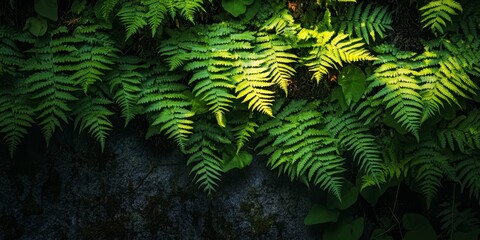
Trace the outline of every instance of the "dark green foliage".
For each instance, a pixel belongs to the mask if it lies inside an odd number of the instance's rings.
[[[387,7],[381,6],[375,6],[372,4],[363,5],[365,4],[361,3],[357,5],[352,4],[348,7],[348,11],[337,18],[333,19],[338,27],[338,31],[346,33],[355,33],[355,36],[363,38],[368,45],[370,43],[370,39],[374,41],[376,40],[377,35],[381,38],[385,37],[387,32],[392,29],[392,17],[390,12]]]
[[[147,137],[161,135],[174,141],[186,156],[195,182],[210,195],[216,190],[225,171],[237,171],[254,161],[254,148],[267,157],[267,165],[315,189],[322,189],[341,201],[343,191],[380,191],[372,199],[376,202],[389,187],[406,185],[423,195],[428,207],[435,208],[437,194],[452,186],[476,202],[480,200],[480,122],[478,81],[480,77],[479,2],[471,0],[410,1],[412,13],[403,19],[401,1],[390,5],[363,1],[295,1],[259,0],[244,4],[246,8],[234,17],[222,7],[220,1],[179,0],[103,0],[85,2],[85,8],[67,9],[68,1],[58,5],[58,20],[44,19],[27,11],[14,18],[4,10],[0,11],[0,133],[12,155],[32,126],[39,125],[48,143],[57,130],[72,122],[79,132],[88,132],[104,149],[116,115],[122,116],[126,125],[140,115],[148,120]],[[443,210],[441,220],[449,235],[453,235],[474,218],[466,213],[465,219],[449,225],[445,219],[456,218],[454,212]],[[403,22],[413,22],[410,43],[420,46],[413,51],[402,50]],[[342,212],[334,228],[351,230],[364,220],[344,217]],[[408,236],[418,235],[418,230],[408,221]],[[357,186],[341,189],[346,178]],[[338,236],[331,228],[326,236]],[[415,21],[415,6],[421,17]],[[41,23],[36,29],[32,29],[31,23]]]
[[[195,125],[195,133],[190,138],[186,144],[186,153],[191,154],[187,162],[188,165],[193,165],[191,170],[194,175],[194,180],[203,190],[209,194],[212,194],[216,189],[220,180],[221,175],[223,171],[221,167],[223,161],[221,157],[220,145],[232,144],[231,140],[227,137],[225,135],[217,126],[209,124],[205,121],[198,121]]]
[[[359,163],[360,170],[365,172],[363,179],[362,188],[372,185],[377,185],[380,183],[385,181],[383,174],[382,158],[380,148],[378,144],[375,140],[375,136],[369,133],[368,125],[365,125],[363,121],[359,119],[357,115],[350,112],[346,112],[340,116],[330,115],[327,118],[327,123],[326,128],[332,135],[334,137],[338,139],[340,145],[346,149],[353,152],[353,156]]]
[[[344,159],[340,157],[336,139],[331,136],[328,132],[323,130],[321,125],[323,116],[316,108],[318,107],[317,103],[308,103],[305,101],[292,101],[276,113],[276,117],[262,124],[258,131],[266,135],[257,147],[263,149],[260,154],[269,155],[268,164],[271,168],[278,168],[280,172],[288,174],[292,180],[296,179],[300,179],[318,186],[330,192],[340,199],[340,195],[342,183],[342,178],[339,174],[344,171],[343,164]]]
[[[140,100],[139,98],[138,103],[145,106],[143,112],[147,114],[150,123],[150,127],[147,133],[147,137],[161,133],[165,133],[169,138],[173,138],[178,145],[183,150],[188,139],[188,135],[192,134],[193,124],[191,118],[195,113],[190,110],[191,105],[188,89],[181,81],[184,76],[181,74],[169,72],[163,67],[153,63],[145,76],[146,80],[141,88]]]
[[[106,107],[111,104],[111,101],[100,97],[94,98],[88,96],[80,100],[72,113],[76,116],[74,123],[75,127],[81,130],[86,129],[101,145],[102,151],[105,146],[105,142],[108,135],[107,131],[110,131],[112,128],[112,124],[108,118],[108,116],[115,114]]]

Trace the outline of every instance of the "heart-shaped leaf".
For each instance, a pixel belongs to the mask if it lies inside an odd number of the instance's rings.
[[[438,238],[432,226],[427,218],[422,215],[414,213],[408,213],[403,215],[402,222],[404,227],[407,231],[404,238],[406,240],[416,240],[420,239],[425,240],[434,240]]]
[[[252,154],[249,153],[245,151],[240,151],[239,153],[234,155],[230,160],[224,162],[222,166],[223,171],[226,172],[231,170],[235,168],[242,169],[247,166],[252,162],[253,158]]]
[[[37,17],[31,17],[26,20],[26,23],[23,29],[24,30],[28,30],[32,35],[37,36],[37,37],[42,36],[46,33],[48,26],[47,22],[45,19]]]
[[[341,71],[338,78],[338,83],[342,88],[347,104],[350,105],[358,101],[362,97],[366,87],[366,77],[362,70],[358,67],[354,65],[346,65]]]
[[[332,210],[328,209],[324,206],[319,204],[314,204],[309,211],[307,215],[304,220],[304,224],[308,226],[308,225],[323,224],[321,223],[335,222],[337,221],[340,213],[340,211],[336,210]]]
[[[224,9],[235,17],[237,17],[240,15],[245,13],[247,9],[247,6],[253,3],[255,1],[253,0],[222,0],[222,5]]]
[[[35,0],[34,4],[34,8],[37,13],[38,14],[53,21],[57,21],[58,17],[58,9],[57,0]]]

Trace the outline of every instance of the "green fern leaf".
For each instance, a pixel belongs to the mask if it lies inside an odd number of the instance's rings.
[[[32,126],[33,122],[34,112],[32,108],[28,106],[27,102],[23,97],[23,93],[19,92],[20,86],[17,86],[13,88],[5,85],[0,85],[0,132],[5,136],[3,138],[9,149],[11,157],[13,157],[15,151],[21,140],[27,133],[27,129]]]
[[[319,124],[322,117],[321,113],[316,110],[317,103],[307,104],[307,101],[292,101],[276,114],[276,118],[267,121],[259,127],[258,132],[267,136],[264,141],[261,141],[256,148],[264,148],[259,154],[269,155],[268,164],[272,169],[278,168],[280,172],[287,174],[292,180],[297,179],[303,179],[331,193],[340,199],[341,188],[343,180],[338,174],[342,173],[344,170],[342,166],[344,160],[338,154],[338,150],[335,139],[331,137],[329,133],[321,130]]]
[[[336,34],[332,31],[327,31],[319,32],[315,30],[311,30],[303,29],[298,35],[300,40],[307,40],[311,38],[316,39],[316,43],[312,44],[312,49],[309,53],[309,55],[304,58],[305,62],[305,65],[309,67],[309,70],[313,72],[313,76],[318,84],[324,76],[328,74],[330,68],[336,69],[346,63],[350,63],[360,61],[366,61],[375,60],[376,58],[370,54],[367,50],[363,48],[364,44],[360,38],[349,39],[349,35],[345,34]]]
[[[107,117],[114,114],[106,107],[113,102],[103,98],[93,98],[89,96],[86,96],[78,102],[76,106],[73,111],[73,113],[76,117],[74,123],[75,128],[78,128],[80,132],[84,130],[88,130],[89,135],[90,134],[100,143],[102,151],[105,147],[106,137],[107,139],[108,134],[107,132],[112,130],[113,125]]]
[[[383,163],[382,156],[379,145],[375,141],[375,136],[369,133],[369,128],[364,123],[364,121],[360,120],[357,115],[349,112],[340,115],[342,116],[329,115],[326,120],[328,123],[325,128],[325,129],[331,133],[333,137],[339,139],[339,144],[345,146],[347,150],[352,151],[354,157],[359,163],[360,169],[364,171],[366,175],[365,177],[374,181],[368,182],[364,181],[362,185],[362,189],[369,186],[368,184],[374,184],[378,185],[385,181],[383,174]]]
[[[118,61],[116,69],[108,74],[106,78],[110,86],[110,90],[113,94],[113,98],[120,107],[122,112],[122,115],[125,119],[125,126],[138,114],[140,110],[138,107],[137,102],[140,96],[142,80],[144,77],[141,71],[147,67],[147,65],[141,62],[139,58],[131,56],[124,56]]]
[[[146,76],[146,80],[141,89],[140,99],[137,102],[145,107],[144,112],[148,114],[148,118],[151,125],[148,132],[147,137],[163,133],[174,140],[183,151],[189,136],[192,134],[193,124],[191,117],[195,114],[190,109],[191,103],[188,93],[188,87],[180,83],[184,76],[180,74],[172,73],[159,66],[154,64],[151,71]]]
[[[187,164],[189,165],[193,165],[191,172],[195,174],[194,179],[195,183],[199,185],[202,189],[210,195],[215,191],[220,181],[220,178],[223,172],[222,167],[223,160],[220,158],[221,153],[218,146],[215,144],[225,144],[223,145],[231,144],[231,141],[223,135],[222,131],[216,126],[210,125],[204,121],[199,121],[195,123],[195,132],[191,137],[186,144],[186,153],[190,154]]]
[[[73,36],[77,41],[81,41],[83,44],[79,46],[72,56],[73,61],[77,65],[69,69],[70,70],[75,71],[71,78],[78,85],[82,86],[85,93],[88,91],[89,86],[102,79],[102,77],[106,71],[111,70],[111,67],[117,57],[116,53],[120,51],[114,46],[114,42],[109,37],[109,36],[101,32],[103,30],[101,26],[95,25],[81,25],[74,30]]]
[[[147,25],[147,9],[145,6],[131,2],[125,3],[117,14],[120,20],[125,27],[127,32],[126,33],[126,39],[127,39],[136,33],[141,29]]]
[[[255,47],[255,53],[261,55],[265,59],[264,66],[268,68],[268,75],[271,79],[271,82],[277,85],[284,91],[287,96],[288,93],[288,86],[291,80],[295,73],[295,69],[289,64],[295,64],[298,57],[296,55],[286,52],[291,49],[291,45],[276,35],[274,35],[259,33],[257,37],[257,43]]]
[[[456,180],[455,173],[455,169],[450,165],[448,156],[440,151],[436,142],[431,139],[423,139],[423,141],[416,145],[411,153],[412,160],[411,161],[412,166],[415,167],[416,171],[414,178],[418,184],[422,193],[425,197],[427,202],[427,206],[430,206],[431,201],[435,198],[437,192],[441,185],[441,181],[445,175],[451,176],[452,180]]]
[[[428,49],[421,55],[416,58],[422,60],[425,67],[418,73],[421,74],[422,88],[421,94],[425,105],[422,121],[424,121],[437,113],[448,104],[460,106],[459,97],[468,98],[475,95],[479,88],[469,75],[476,75],[475,67],[480,65],[480,43],[472,38],[465,40],[459,40],[453,43],[451,41],[445,40],[438,42],[435,41],[427,43],[427,46],[432,48],[432,50]]]
[[[429,28],[435,34],[441,33],[442,34],[444,33],[444,29],[447,25],[447,22],[452,22],[452,15],[458,15],[458,13],[463,11],[462,5],[454,0],[431,0],[424,6],[419,9],[421,12],[421,18],[422,16],[421,22],[424,28]]]
[[[73,93],[78,90],[75,86],[75,82],[69,77],[74,67],[68,64],[77,48],[75,46],[78,40],[64,35],[68,32],[67,27],[60,27],[50,32],[50,37],[43,40],[39,40],[29,52],[33,52],[36,56],[29,59],[21,70],[30,75],[24,80],[29,94],[32,94],[32,99],[39,102],[35,109],[38,114],[39,123],[42,127],[43,134],[48,143],[56,128],[61,128],[61,124],[68,121],[68,114],[71,110],[69,103],[77,99]]]
[[[480,112],[477,110],[475,110],[470,112],[467,116],[462,115],[453,120],[444,128],[439,129],[437,132],[437,136],[440,144],[443,149],[449,147],[452,151],[459,150],[463,153],[469,150],[476,149],[480,149]]]
[[[377,35],[381,38],[385,38],[387,30],[393,30],[392,25],[392,18],[391,14],[386,7],[380,6],[375,6],[372,4],[368,4],[364,7],[363,3],[356,5],[350,5],[346,14],[341,14],[336,18],[332,19],[339,32],[347,33],[355,33],[355,36],[363,38],[368,45],[370,43],[370,39],[374,41],[376,40]]]
[[[372,100],[380,100],[386,104],[386,108],[392,108],[392,114],[397,121],[419,140],[419,131],[424,107],[421,96],[419,93],[420,89],[419,80],[417,80],[418,71],[422,66],[408,61],[411,57],[415,56],[415,53],[396,50],[394,47],[382,46],[376,50],[384,54],[377,57],[380,58],[373,63],[378,66],[373,74],[366,79],[370,82],[366,91],[367,94],[380,86],[380,90],[375,93]]]
[[[468,190],[470,197],[474,198],[478,201],[480,201],[480,164],[478,151],[472,152],[464,154],[460,156],[455,160],[456,164],[456,169],[457,175],[460,180],[462,191]]]

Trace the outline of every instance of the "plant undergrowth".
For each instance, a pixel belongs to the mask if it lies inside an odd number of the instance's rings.
[[[480,1],[475,0],[449,0],[379,1],[343,0],[339,1],[223,0],[133,0],[65,1],[40,0],[34,1],[7,1],[0,3],[0,133],[12,156],[24,137],[33,126],[40,127],[48,145],[55,132],[72,122],[78,131],[90,134],[104,148],[113,127],[111,117],[122,116],[125,127],[138,116],[148,120],[146,137],[161,136],[174,142],[188,158],[186,163],[191,169],[194,182],[209,195],[214,195],[225,172],[248,166],[257,154],[265,157],[267,167],[324,194],[305,217],[305,224],[324,228],[323,239],[358,239],[363,236],[370,239],[438,239],[477,239],[479,235],[480,167],[480,112],[479,108],[480,44],[478,37],[480,26]],[[416,202],[422,209],[397,215],[402,193],[401,188],[407,188],[421,196],[422,202]],[[393,193],[392,202],[380,204],[389,210],[368,219],[354,210],[357,204],[376,205],[380,198]],[[367,222],[373,222],[376,227],[364,232]]]

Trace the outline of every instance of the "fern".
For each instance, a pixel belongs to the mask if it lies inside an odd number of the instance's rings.
[[[382,54],[377,57],[380,58],[373,63],[378,66],[373,74],[366,79],[370,82],[366,91],[367,94],[371,92],[376,88],[380,87],[380,90],[373,95],[373,100],[380,100],[386,104],[385,108],[392,108],[392,114],[396,120],[419,140],[419,131],[424,107],[420,93],[419,95],[420,87],[417,77],[419,75],[418,71],[423,70],[423,65],[408,60],[416,55],[412,52],[400,51],[393,47],[383,45],[377,49]]]
[[[35,110],[38,114],[39,123],[42,127],[43,134],[48,143],[52,135],[56,128],[61,128],[61,124],[68,121],[68,115],[71,111],[70,104],[71,101],[77,100],[73,93],[77,90],[76,84],[69,76],[74,68],[69,63],[71,56],[76,50],[75,44],[77,40],[64,35],[68,32],[67,27],[61,27],[50,32],[50,36],[43,40],[39,40],[29,52],[35,54],[36,56],[27,60],[25,65],[22,70],[30,74],[25,80],[26,87],[34,100],[39,101]]]
[[[76,28],[73,33],[73,38],[82,43],[72,55],[72,62],[76,63],[75,67],[68,69],[76,72],[71,77],[76,84],[82,86],[85,93],[88,91],[89,86],[93,84],[97,81],[101,81],[103,76],[106,71],[111,70],[111,67],[117,58],[116,53],[120,51],[114,46],[114,42],[110,39],[108,35],[101,31],[107,29],[103,26],[88,23],[91,20],[87,20],[86,22]]]
[[[195,114],[190,110],[191,104],[188,94],[188,88],[180,82],[183,79],[184,75],[169,72],[164,68],[154,63],[146,75],[146,79],[141,89],[140,98],[137,102],[145,107],[143,112],[147,114],[151,126],[148,131],[147,137],[163,133],[174,140],[183,151],[188,140],[188,136],[192,134],[193,124],[191,117]]]
[[[223,161],[220,154],[220,148],[216,145],[220,144],[227,145],[232,143],[230,139],[225,136],[221,129],[216,126],[211,126],[205,121],[197,121],[194,126],[195,132],[190,138],[186,144],[186,153],[190,154],[187,163],[189,165],[193,165],[191,172],[195,174],[194,179],[195,183],[199,185],[202,189],[210,195],[215,191],[218,186],[223,171],[221,167]]]
[[[300,101],[293,101],[284,107],[276,114],[276,118],[268,120],[258,128],[258,132],[267,136],[258,144],[257,148],[264,149],[259,153],[263,155],[268,155],[268,165],[273,169],[278,168],[280,172],[286,173],[292,180],[297,179],[304,180],[312,183],[331,193],[340,199],[341,190],[343,179],[337,175],[345,170],[342,168],[343,160],[338,154],[338,149],[336,145],[336,141],[328,132],[321,130],[320,121],[322,114],[316,110],[317,103],[308,104],[306,100]]]
[[[460,152],[464,153],[469,150],[476,149],[480,149],[480,111],[476,110],[472,110],[467,116],[463,115],[459,116],[448,123],[448,125],[442,128],[437,131],[437,136],[441,147],[445,149],[447,147],[454,151],[458,149]]]
[[[113,11],[114,9],[118,4],[118,3],[122,1],[123,0],[101,0],[97,2],[97,3],[99,15],[105,19],[107,19]]]
[[[276,84],[286,91],[286,86],[294,71],[288,64],[295,61],[295,55],[286,52],[289,48],[286,43],[275,37],[267,34],[261,34],[256,38],[252,32],[244,31],[245,27],[239,24],[227,23],[222,23],[203,27],[198,27],[190,32],[174,33],[171,38],[163,43],[159,50],[162,55],[166,56],[171,69],[176,69],[182,66],[184,70],[193,74],[189,82],[193,87],[193,93],[205,101],[215,115],[220,126],[225,126],[225,114],[230,108],[235,97],[247,102],[250,109],[259,111],[268,115],[272,115],[271,109],[275,94],[271,87]],[[232,94],[231,89],[235,89],[236,96]]]
[[[438,145],[432,137],[428,139],[423,139],[423,141],[413,147],[414,151],[408,151],[412,159],[411,164],[416,170],[414,177],[416,183],[418,183],[420,189],[426,200],[428,208],[429,207],[437,192],[442,183],[441,182],[444,176],[449,176],[450,179],[456,181],[455,170],[451,165],[448,156],[439,149]]]
[[[340,116],[330,115],[326,118],[327,124],[325,129],[332,134],[332,137],[337,138],[340,145],[345,147],[348,151],[353,151],[354,158],[359,162],[360,168],[366,174],[363,178],[362,189],[366,187],[374,184],[378,185],[385,181],[383,174],[383,162],[379,146],[375,141],[375,136],[369,133],[369,128],[365,125],[363,121],[358,118],[357,115],[347,111]]]
[[[231,130],[234,136],[236,143],[236,154],[238,154],[241,150],[248,142],[252,136],[256,133],[256,129],[260,126],[253,120],[255,120],[252,115],[242,111],[238,111],[237,114],[233,114],[231,122],[235,126]]]
[[[317,83],[328,73],[331,68],[336,69],[344,63],[348,63],[360,61],[365,61],[375,60],[376,58],[370,54],[367,50],[363,48],[364,43],[362,43],[360,38],[349,39],[349,35],[341,33],[337,34],[333,31],[326,31],[320,32],[313,30],[302,29],[298,34],[298,38],[301,40],[315,39],[315,43],[312,44],[311,49],[308,56],[304,57],[305,65],[309,67],[309,70],[313,72],[313,77],[316,79]]]
[[[105,147],[106,139],[108,135],[108,131],[112,130],[112,124],[108,118],[108,116],[115,114],[106,107],[111,104],[111,101],[103,98],[93,98],[89,96],[86,96],[78,102],[76,107],[74,108],[73,113],[76,117],[74,123],[75,128],[77,128],[81,131],[88,129],[88,132],[100,143],[102,151]]]
[[[476,10],[480,8],[480,4],[478,1],[470,0],[464,0],[460,2],[463,7],[463,11],[459,19],[454,23],[458,23],[457,30],[461,30],[465,36],[471,35],[478,39],[480,27],[480,14],[478,10]]]
[[[338,32],[348,33],[355,33],[355,36],[363,38],[368,45],[371,39],[375,42],[377,34],[380,38],[384,38],[388,30],[393,30],[392,25],[392,17],[387,7],[379,6],[375,6],[372,4],[368,4],[364,7],[363,3],[356,5],[350,5],[346,14],[342,14],[338,17],[333,19],[334,24],[337,28]]]
[[[152,0],[145,0],[143,3],[147,6],[148,10],[145,17],[148,19],[148,24],[150,27],[152,31],[152,36],[155,36],[157,30],[164,20],[167,13],[167,8],[164,4],[164,1]]]
[[[25,86],[20,70],[25,62],[25,55],[18,49],[16,38],[20,35],[13,30],[8,28],[0,27],[0,79],[0,133],[4,134],[3,139],[8,146],[11,158],[22,139],[27,133],[27,129],[34,124],[34,111],[30,105],[25,93],[29,90]]]
[[[288,64],[294,64],[298,57],[294,54],[286,52],[292,48],[289,44],[282,39],[276,35],[269,34],[265,34],[260,32],[257,37],[257,42],[255,48],[255,53],[260,55],[264,59],[263,66],[267,68],[269,78],[271,82],[278,86],[287,94],[288,92],[288,87],[289,83],[296,72],[294,68]]]
[[[195,13],[206,10],[203,7],[203,0],[186,0],[182,1],[174,0],[137,0],[135,1],[128,1],[122,4],[122,6],[117,15],[127,31],[126,36],[126,40],[141,29],[148,25],[150,28],[153,36],[155,36],[157,30],[165,21],[168,14],[173,20],[179,15],[193,23],[194,21]],[[112,0],[105,0],[101,6],[103,15],[109,12],[102,9],[110,9],[117,4],[118,1]]]
[[[441,223],[441,229],[447,232],[448,236],[454,239],[461,239],[458,237],[453,237],[459,232],[477,231],[477,237],[479,232],[478,232],[480,221],[475,214],[471,208],[460,209],[460,203],[456,202],[453,203],[445,202],[440,204],[441,210],[438,215]]]
[[[422,88],[421,94],[425,105],[422,122],[439,112],[441,108],[447,104],[460,106],[459,96],[465,98],[475,95],[479,88],[469,75],[476,75],[480,73],[474,68],[479,66],[480,62],[480,44],[472,38],[465,40],[460,40],[453,43],[447,39],[440,42],[430,42],[426,44],[433,49],[429,49],[417,58],[424,62],[425,68],[421,70],[422,78],[421,76]]]
[[[452,22],[452,16],[458,14],[463,11],[462,5],[454,0],[430,0],[427,4],[419,9],[421,12],[421,18],[422,16],[421,22],[424,28],[429,28],[435,35],[439,33],[443,34],[444,30],[447,25],[447,22]]]
[[[122,115],[125,119],[125,126],[138,114],[140,110],[138,107],[137,103],[139,99],[142,88],[142,81],[144,77],[142,70],[147,67],[139,58],[132,56],[123,56],[117,63],[117,67],[106,76],[110,90],[113,94],[113,98],[120,107]]]
[[[120,20],[126,29],[126,39],[130,38],[133,35],[148,24],[147,13],[148,10],[146,6],[144,6],[137,2],[130,1],[130,2],[125,3],[117,14]]]
[[[480,163],[479,159],[480,155],[478,151],[469,151],[462,155],[457,157],[455,160],[456,167],[455,165],[456,172],[461,184],[462,191],[468,190],[469,196],[476,199],[478,201],[480,201]]]

